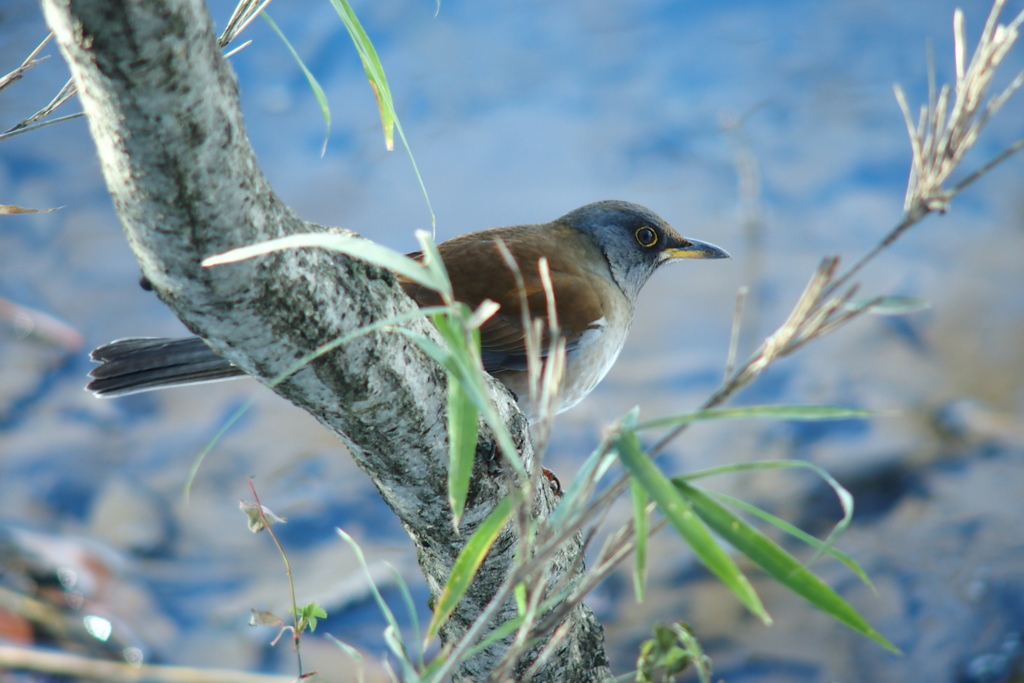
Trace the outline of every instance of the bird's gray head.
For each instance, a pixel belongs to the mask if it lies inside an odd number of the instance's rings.
[[[571,212],[559,219],[593,238],[608,260],[612,275],[619,287],[630,301],[635,301],[641,288],[660,265],[671,260],[729,258],[728,252],[711,244],[681,237],[670,225],[650,210],[642,206],[624,201],[608,200],[586,205]]]

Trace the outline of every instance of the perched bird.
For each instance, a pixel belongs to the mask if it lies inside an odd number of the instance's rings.
[[[542,257],[547,259],[559,329],[566,342],[566,366],[560,392],[559,410],[566,410],[581,401],[608,372],[625,343],[640,290],[660,264],[675,260],[728,258],[728,253],[714,245],[681,237],[667,223],[647,208],[623,201],[603,201],[586,205],[548,223],[504,227],[465,234],[437,245],[450,278],[456,299],[474,308],[488,298],[501,307],[480,329],[484,368],[515,394],[525,415],[536,418],[529,400],[522,308],[523,296],[532,318],[548,320],[548,304],[538,264]],[[89,374],[93,379],[87,388],[99,396],[119,396],[168,387],[244,376],[244,371],[215,353],[200,337],[179,339],[133,338],[114,341],[91,352],[92,360],[103,363]],[[400,278],[404,291],[422,307],[441,302],[436,292]],[[497,245],[500,239],[518,264],[524,291],[520,291],[517,280]]]

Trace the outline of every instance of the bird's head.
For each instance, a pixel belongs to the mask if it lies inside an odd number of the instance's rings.
[[[647,208],[625,201],[608,200],[585,205],[563,216],[558,222],[564,222],[592,238],[604,253],[615,281],[623,292],[631,301],[635,301],[640,290],[657,268],[665,262],[686,259],[712,259],[729,258],[729,253],[714,245],[680,236],[669,224]]]

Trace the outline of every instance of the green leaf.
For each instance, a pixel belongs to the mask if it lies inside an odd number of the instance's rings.
[[[527,597],[525,584],[519,583],[514,588],[514,597],[516,602],[518,615],[522,617],[525,617],[527,610]]]
[[[363,657],[356,648],[328,633],[325,636],[330,640],[350,658],[359,666],[361,672]]]
[[[306,66],[297,52],[277,25],[271,18],[265,9],[261,15],[279,37],[290,52],[303,73],[320,107],[325,123],[325,131],[324,140],[321,151],[321,157],[324,156],[330,133],[331,123],[331,115],[326,95],[316,79]]]
[[[516,616],[501,623],[495,628],[487,633],[478,643],[468,650],[465,656],[466,660],[471,659],[477,654],[485,650],[495,643],[500,641],[512,634],[520,628],[525,620],[521,612]]]
[[[616,460],[615,453],[603,445],[596,448],[579,469],[567,488],[563,489],[562,497],[556,508],[545,521],[545,525],[553,529],[557,529],[565,525],[574,523],[574,515],[580,512],[596,485]]]
[[[410,657],[402,640],[399,629],[392,625],[388,625],[383,632],[383,638],[385,643],[401,664],[402,670],[402,680],[413,681],[418,679],[415,667]]]
[[[416,607],[407,583],[401,573],[390,563],[385,563],[395,579],[395,584],[399,590],[404,602],[410,622],[413,635],[413,642],[418,642],[420,638],[420,627]],[[422,668],[423,662],[423,652],[421,650],[417,652],[417,664]]]
[[[457,558],[447,582],[434,608],[434,612],[427,631],[427,640],[437,635],[439,629],[450,616],[466,592],[482,562],[489,551],[501,530],[505,526],[513,511],[512,500],[508,496],[494,508],[468,540]]]
[[[714,475],[754,470],[775,469],[807,468],[812,470],[832,488],[836,495],[843,511],[843,518],[837,522],[829,536],[807,565],[813,564],[821,554],[829,549],[834,541],[849,525],[853,519],[854,505],[853,496],[826,471],[822,468],[810,462],[794,460],[780,460],[749,463],[742,463],[700,470],[677,477],[674,481],[686,482]]]
[[[340,527],[336,527],[335,531],[352,549],[356,555],[359,563],[362,568],[373,595],[383,616],[388,623],[390,628],[393,628],[396,632],[400,632],[397,620],[380,593],[367,564],[363,553],[357,542]]]
[[[310,632],[315,632],[318,619],[328,617],[326,612],[317,602],[311,602],[306,605],[293,610],[299,620],[300,628],[300,632],[307,626]]]
[[[762,405],[731,408],[717,408],[647,421],[637,425],[636,429],[641,430],[671,427],[701,421],[727,419],[763,419],[807,421],[853,419],[864,419],[882,414],[875,411],[829,406],[805,405]]]
[[[804,468],[812,470],[835,492],[843,512],[843,518],[838,521],[814,556],[807,563],[809,567],[832,546],[853,520],[853,495],[834,477],[817,465],[801,460],[767,460],[756,463],[741,463],[719,467],[712,467],[676,477],[675,481],[693,481],[704,477],[756,470],[766,470]]]
[[[420,250],[423,255],[422,264],[429,270],[434,281],[445,284],[444,288],[435,290],[445,296],[450,297],[446,300],[451,303],[452,288],[448,274],[438,249],[430,233],[424,230],[416,230],[415,236],[420,245]]]
[[[295,248],[320,248],[345,254],[391,271],[421,285],[444,294],[450,294],[450,285],[447,280],[439,281],[419,262],[395,251],[356,235],[344,235],[333,233],[303,233],[270,240],[253,245],[238,248],[204,259],[201,265],[208,267],[240,261],[281,250]]]
[[[898,296],[883,296],[870,299],[852,299],[844,303],[843,308],[854,311],[863,311],[870,314],[882,316],[893,316],[904,315],[918,312],[932,308],[930,301],[916,297]]]
[[[405,148],[431,215],[432,224],[435,218],[424,183],[396,112],[383,67],[371,41],[346,0],[330,0],[349,34],[359,55],[371,87],[377,100],[384,134],[386,148],[390,151],[394,148],[393,133],[396,128]]]
[[[475,458],[478,430],[478,412],[473,402],[464,390],[462,382],[452,376],[448,383],[448,435],[450,450],[450,456],[448,480],[448,496],[453,515],[453,526],[457,530],[463,513]]]
[[[195,458],[189,470],[183,489],[183,498],[187,504],[190,500],[191,490],[199,471],[206,457],[215,447],[220,440],[231,428],[256,402],[255,396],[246,401],[228,417],[217,432]]]
[[[509,465],[522,477],[527,477],[527,473],[506,425],[499,416],[485,385],[485,375],[479,356],[479,330],[472,330],[474,348],[470,348],[466,338],[465,322],[468,317],[468,307],[458,304],[458,320],[453,322],[450,316],[438,315],[432,318],[438,330],[449,346],[449,350],[442,350],[438,355],[437,345],[417,335],[400,330],[440,363],[458,380],[462,382],[463,388],[492,432]],[[428,342],[424,347],[422,342]]]
[[[419,346],[419,348],[449,371],[449,381],[460,381],[466,394],[490,428],[507,463],[521,476],[527,476],[518,451],[504,422],[499,416],[484,384],[482,368],[478,368],[467,356],[465,352],[455,353],[438,345],[434,341],[405,329],[395,330],[404,335]]]
[[[745,521],[715,501],[701,489],[684,482],[676,481],[674,486],[690,504],[697,515],[728,543],[764,569],[776,580],[804,598],[817,608],[854,630],[870,638],[892,652],[899,653],[898,649],[876,631],[844,600],[819,578],[799,563],[796,559],[777,544]]]
[[[768,625],[772,621],[749,581],[725,551],[716,542],[705,523],[695,514],[690,503],[642,450],[635,432],[622,432],[617,440],[616,448],[623,463],[656,503],[661,511],[693,550],[702,563],[726,585],[749,610]]]
[[[647,505],[649,499],[647,493],[636,479],[630,479],[630,487],[636,544],[635,549],[634,587],[637,603],[643,602],[646,582],[648,526]]]
[[[393,135],[396,117],[391,94],[382,65],[372,43],[351,7],[346,0],[331,0],[333,5],[356,48],[377,101],[387,150],[394,150]]]
[[[711,683],[711,660],[703,652],[697,640],[685,623],[680,622],[671,625],[655,624],[652,628],[653,637],[641,644],[634,680],[638,683],[653,683],[657,681],[673,681],[688,668],[694,667],[701,683]]]
[[[802,530],[788,522],[756,506],[734,497],[720,492],[709,491],[714,497],[757,517],[799,540],[832,557],[844,565],[860,578],[865,585],[873,589],[873,585],[870,579],[858,563],[848,555]]]

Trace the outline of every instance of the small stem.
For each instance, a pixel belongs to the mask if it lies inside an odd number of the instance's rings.
[[[1024,137],[1011,144],[1008,148],[955,185],[950,191],[950,197],[954,196],[1014,154],[1024,148]]]
[[[734,370],[738,349],[744,304],[750,288],[744,285],[737,292],[732,329],[727,357],[725,376],[727,378],[731,375]]]
[[[260,519],[273,541],[284,562],[290,593],[294,628],[293,633],[293,643],[296,654],[299,674],[301,678],[303,671],[300,646],[301,634],[299,628],[299,616],[292,573],[288,557],[273,531],[270,523],[267,519],[255,488],[252,477],[248,481]]]

